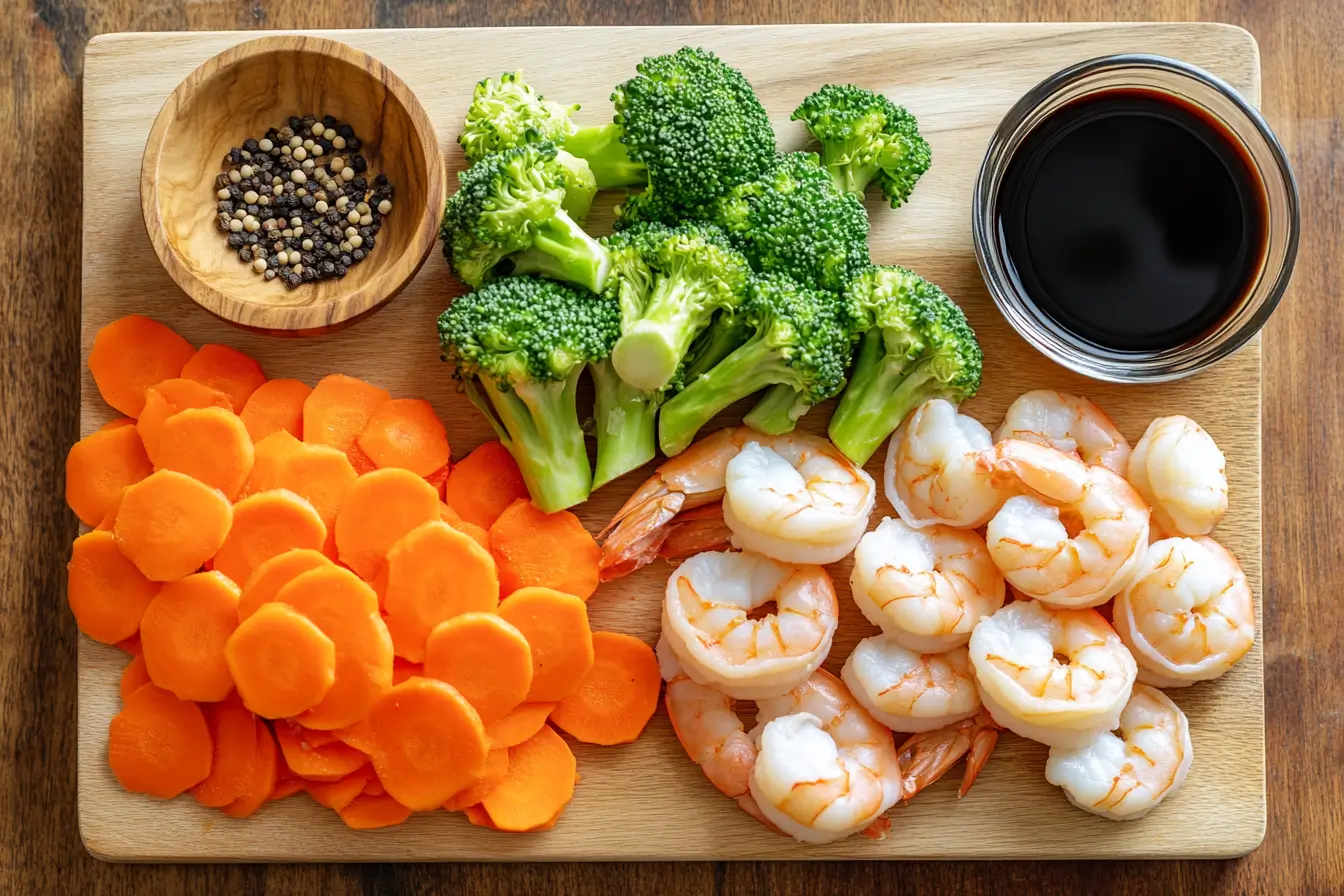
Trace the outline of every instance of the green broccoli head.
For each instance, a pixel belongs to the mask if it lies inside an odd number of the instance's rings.
[[[780,274],[835,292],[843,291],[851,279],[870,264],[867,241],[869,220],[859,198],[838,189],[812,153],[790,153],[779,156],[776,165],[762,177],[736,187],[713,203],[708,218],[723,228],[759,272]]]
[[[963,312],[939,287],[903,267],[874,267],[855,280],[847,294],[851,306],[866,317],[867,330],[862,336],[849,383],[833,415],[828,432],[833,442],[851,459],[862,465],[910,412],[926,400],[939,397],[957,403],[975,396],[979,387],[983,361],[982,351]]]
[[[458,138],[468,162],[474,163],[493,153],[530,143],[548,141],[561,145],[576,129],[570,116],[581,107],[577,104],[567,106],[545,99],[523,80],[521,71],[503,74],[497,79],[484,79],[476,85],[462,131]]]
[[[884,196],[894,209],[906,201],[918,180],[931,165],[930,144],[920,135],[915,117],[882,94],[852,85],[829,84],[807,97],[792,114],[791,119],[802,121],[821,146],[821,162],[838,187],[861,198],[868,184],[876,180]]]
[[[488,155],[460,174],[460,188],[447,202],[440,230],[446,256],[461,280],[476,288],[494,278],[505,261],[512,262],[512,273],[534,273],[570,282],[594,292],[600,291],[611,263],[606,250],[564,211],[566,182],[573,177],[573,170],[557,162],[557,148],[550,142],[523,145]]]

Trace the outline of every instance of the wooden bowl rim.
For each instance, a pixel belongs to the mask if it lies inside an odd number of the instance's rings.
[[[305,306],[280,306],[294,323],[274,333],[324,333],[362,319],[396,297],[421,269],[437,241],[438,216],[426,211],[443,207],[446,175],[442,152],[431,120],[412,90],[381,60],[342,41],[300,34],[277,34],[243,41],[210,57],[185,77],[165,100],[152,125],[142,158],[140,188],[142,218],[155,253],[174,282],[201,308],[222,319],[246,329],[267,331],[231,313],[235,308],[268,307],[266,303],[251,301],[224,293],[194,274],[182,261],[168,236],[159,206],[157,173],[168,128],[185,102],[221,71],[258,56],[274,53],[311,53],[345,62],[383,85],[405,108],[427,163],[425,208],[416,211],[420,218],[401,257],[415,259],[409,270],[398,266],[382,269],[361,286],[322,304]]]

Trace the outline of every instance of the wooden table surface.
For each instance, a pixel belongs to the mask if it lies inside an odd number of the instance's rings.
[[[0,892],[31,894],[214,893],[251,894],[438,893],[858,893],[1139,892],[1344,893],[1344,598],[1344,505],[1342,493],[1344,393],[1339,387],[1338,271],[1344,269],[1343,19],[1332,0],[1257,2],[1181,0],[1003,0],[896,0],[783,2],[779,0],[536,0],[487,8],[438,0],[25,0],[9,3],[0,23],[0,159],[5,159],[0,274]],[[1244,26],[1260,41],[1264,109],[1294,163],[1302,193],[1303,239],[1293,290],[1268,328],[1264,344],[1265,632],[1269,822],[1264,846],[1242,861],[1199,863],[797,864],[325,866],[110,866],[89,858],[78,837],[75,793],[75,625],[64,605],[64,563],[77,522],[60,500],[65,450],[77,435],[79,334],[79,211],[81,190],[98,191],[98,161],[80,172],[80,81],[83,50],[90,36],[111,31],[546,24],[615,24],[873,21],[1117,20],[1220,20]]]

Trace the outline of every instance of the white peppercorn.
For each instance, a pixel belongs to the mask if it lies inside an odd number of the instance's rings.
[[[219,189],[216,195],[219,200],[228,200],[231,194],[229,193],[228,189]]]
[[[240,172],[242,179],[251,178],[254,174],[253,166],[246,164],[241,167]]]
[[[282,266],[288,266],[289,252],[282,250],[276,254],[278,264]]]
[[[244,227],[242,220],[235,218],[229,221],[229,231],[235,233],[239,233],[243,231]]]
[[[229,172],[228,176],[231,183],[236,184],[240,183],[242,179],[241,173],[236,169]]]
[[[328,167],[330,171],[337,173],[345,167],[345,163],[343,158],[339,156],[334,156],[328,163]]]
[[[313,124],[311,130],[315,136],[321,136],[326,132],[326,128],[323,122],[318,121]]]
[[[360,248],[363,244],[363,238],[357,233],[351,236],[350,236],[348,241],[350,246],[354,248]]]
[[[326,201],[322,199],[318,199],[315,204],[314,209],[318,214],[323,214],[327,211],[329,207]]]
[[[385,215],[389,214],[392,209],[392,202],[387,199],[383,199],[377,207],[380,214]]]
[[[303,138],[296,135],[289,140],[289,146],[292,150],[301,147],[303,144]]]
[[[243,195],[244,202],[247,204],[256,204],[259,197],[258,193],[254,190],[248,190]]]
[[[299,184],[306,183],[307,178],[305,173],[301,169],[297,169],[291,172],[291,179],[294,183]]]
[[[341,170],[340,175],[343,180],[347,182],[352,181],[356,175],[353,167],[346,166]]]
[[[362,215],[368,214],[370,212],[370,208],[367,202],[361,201],[356,204],[356,210]]]
[[[308,238],[304,238],[301,243],[301,248],[305,251],[310,251],[314,248],[314,244],[312,239]]]
[[[267,264],[264,258],[255,258],[251,266],[254,271],[258,273],[263,273],[267,268]]]
[[[259,148],[261,151],[269,153],[274,147],[273,142],[267,138],[263,138],[259,143]]]
[[[301,146],[293,150],[292,157],[301,162],[306,159],[308,154],[306,149]]]
[[[243,227],[247,232],[252,233],[260,229],[260,223],[257,218],[249,215],[243,220]]]
[[[357,210],[351,210],[346,217],[351,224],[357,224],[361,216]]]
[[[365,214],[360,217],[359,222],[358,222],[360,226],[370,226],[373,220],[371,214]]]
[[[333,147],[337,149],[343,149],[346,147],[347,143],[344,137],[337,135],[332,140]]]

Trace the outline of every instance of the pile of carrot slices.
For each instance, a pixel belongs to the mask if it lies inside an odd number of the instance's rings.
[[[356,830],[386,827],[437,808],[463,812],[472,824],[502,831],[539,831],[554,827],[580,779],[568,740],[605,745],[633,742],[654,712],[661,679],[649,645],[626,634],[591,631],[585,602],[598,586],[599,549],[573,513],[542,514],[532,506],[514,460],[499,443],[487,443],[452,465],[446,429],[427,401],[400,398],[359,379],[335,373],[311,387],[293,379],[267,379],[258,362],[226,345],[193,346],[164,324],[133,315],[107,325],[97,334],[88,363],[103,399],[121,415],[71,448],[67,459],[66,500],[89,530],[75,540],[69,567],[69,604],[83,633],[133,654],[120,680],[121,710],[109,724],[109,767],[125,789],[167,799],[189,792],[201,804],[241,819],[302,790]]]

